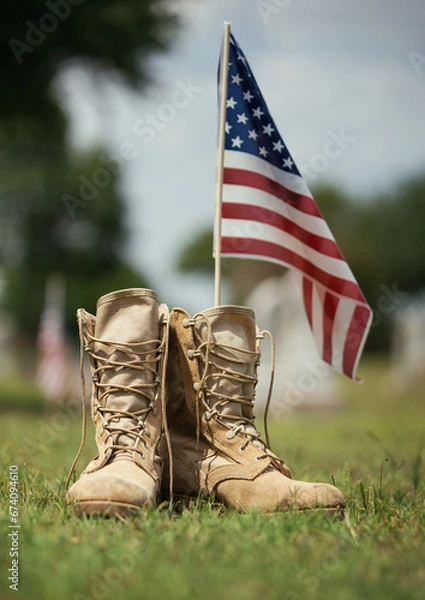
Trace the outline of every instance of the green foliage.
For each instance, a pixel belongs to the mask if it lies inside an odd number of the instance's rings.
[[[214,261],[212,253],[213,249],[213,231],[209,227],[204,230],[199,232],[182,250],[178,258],[176,267],[183,272],[197,272],[210,274],[214,274]]]
[[[142,287],[147,283],[144,277],[120,258],[125,250],[126,232],[124,223],[126,211],[124,202],[116,192],[116,176],[109,171],[110,182],[102,187],[92,186],[86,189],[92,193],[85,196],[86,200],[81,199],[81,182],[93,181],[96,169],[102,168],[97,157],[101,152],[93,152],[70,166],[59,157],[46,174],[40,190],[33,187],[29,190],[26,180],[22,180],[16,198],[23,197],[27,191],[33,202],[24,205],[17,214],[11,204],[8,219],[14,223],[14,243],[20,242],[19,260],[14,264],[18,257],[16,253],[10,260],[6,273],[7,283],[4,291],[3,306],[14,314],[20,328],[33,335],[36,331],[44,300],[46,280],[51,273],[60,272],[65,275],[67,298],[67,319],[70,330],[75,331],[75,315],[78,307],[94,310],[97,297],[114,289],[128,287]],[[63,202],[64,193],[75,200],[75,204]],[[13,196],[11,192],[7,201],[13,202]]]
[[[425,237],[423,233],[423,225],[425,217],[425,174],[420,174],[415,178],[405,182],[395,191],[392,197],[386,198],[379,198],[371,207],[369,214],[369,227],[374,233],[372,240],[371,250],[377,255],[383,275],[387,281],[397,281],[400,288],[409,291],[414,291],[422,288],[425,282]]]
[[[94,74],[122,80],[136,87],[149,79],[149,67],[146,58],[156,51],[163,51],[169,46],[176,22],[165,0],[123,0],[118,3],[110,0],[24,0],[18,3],[8,3],[4,4],[0,30],[1,41],[0,70],[4,76],[4,86],[0,101],[0,114],[13,116],[20,115],[33,115],[46,121],[51,119],[51,85],[54,75],[69,62],[83,62],[92,69]]]
[[[101,147],[79,157],[71,156],[66,145],[67,119],[58,96],[57,75],[70,64],[80,64],[99,82],[107,80],[141,90],[150,80],[149,57],[155,52],[168,50],[177,22],[166,0],[124,0],[119,3],[108,0],[25,0],[19,4],[9,2],[4,6],[0,28],[0,68],[4,79],[0,101],[0,220],[0,274],[5,282],[2,303],[14,316],[20,329],[34,337],[43,303],[46,279],[53,272],[63,273],[67,283],[67,322],[74,332],[76,307],[84,306],[94,311],[96,299],[102,294],[118,288],[148,285],[145,277],[126,263],[125,207],[117,186],[119,169],[100,161]]]
[[[33,381],[27,381],[20,375],[10,375],[6,378],[4,377],[0,378],[0,410],[4,411],[8,411],[32,413],[40,413],[44,410],[45,401],[42,394]]]

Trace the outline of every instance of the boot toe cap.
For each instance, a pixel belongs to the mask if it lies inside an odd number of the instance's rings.
[[[312,510],[325,509],[331,512],[344,509],[345,505],[344,497],[338,488],[332,485],[323,483],[312,483],[293,480],[276,471],[270,471],[261,475],[253,480],[229,480],[221,482],[216,488],[217,498],[226,504],[241,510],[255,509],[270,512],[277,510]]]
[[[290,487],[291,491],[289,496],[288,503],[290,508],[297,508],[301,510],[316,509],[345,509],[345,500],[340,490],[332,485],[324,483],[313,483],[298,481],[294,481],[293,487]]]
[[[139,467],[130,461],[117,461],[91,473],[83,473],[77,481],[70,488],[67,495],[68,504],[73,504],[76,514],[104,514],[113,516],[119,515],[124,516],[130,512],[141,509],[146,506],[152,506],[156,503],[157,490],[157,484],[154,479]]]

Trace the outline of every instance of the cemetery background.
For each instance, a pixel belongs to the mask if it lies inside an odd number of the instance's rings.
[[[79,442],[81,421],[76,310],[80,305],[94,313],[97,297],[119,287],[153,286],[170,306],[185,304],[192,313],[203,309],[210,289],[212,294],[211,221],[203,215],[173,254],[151,243],[162,222],[149,223],[149,203],[158,203],[145,172],[135,193],[127,187],[137,154],[164,156],[172,173],[166,140],[187,139],[183,108],[167,127],[156,132],[158,146],[135,143],[129,133],[112,139],[107,134],[127,124],[116,106],[128,108],[131,129],[153,109],[147,98],[154,86],[139,89],[160,64],[133,60],[141,46],[146,55],[168,45],[176,53],[183,35],[161,3],[124,1],[118,16],[108,1],[101,12],[94,2],[31,2],[5,7],[3,40],[17,39],[26,45],[2,46],[0,57],[6,88],[0,100],[0,210],[1,222],[0,407],[3,429],[0,454],[2,499],[0,555],[2,597],[17,597],[8,586],[10,508],[8,502],[10,465],[19,468],[19,597],[24,598],[99,598],[173,597],[272,598],[420,598],[425,580],[422,557],[424,549],[424,378],[425,192],[424,157],[416,150],[417,161],[395,178],[390,146],[380,142],[374,160],[387,174],[386,186],[351,193],[332,176],[335,161],[322,173],[315,172],[331,127],[341,127],[341,122],[320,122],[317,144],[305,150],[314,196],[374,311],[374,320],[359,371],[364,383],[358,385],[326,370],[314,354],[304,319],[283,270],[265,263],[225,260],[226,301],[252,305],[257,311],[259,326],[273,331],[278,350],[275,387],[269,425],[273,450],[287,460],[297,478],[337,482],[348,501],[349,524],[325,520],[319,515],[238,515],[206,502],[177,515],[162,508],[125,523],[75,519],[64,503],[64,481]],[[412,107],[424,89],[425,55],[411,24],[408,41],[388,35],[399,55],[406,83],[414,80],[416,93],[403,111],[416,114],[416,133],[403,126],[398,134],[407,156],[422,134],[422,112]],[[254,30],[261,38],[306,11],[302,3],[252,2],[250,17],[236,1],[230,15],[242,28],[242,42],[250,58],[249,35]],[[197,63],[192,70],[176,69],[153,102],[155,117],[167,115],[163,107],[177,90],[189,89],[188,110],[194,116],[198,98],[211,97],[211,112],[215,110],[214,74],[209,88],[197,74],[206,67]],[[79,148],[72,140],[77,120],[71,89],[87,90],[87,79],[96,82],[81,110],[92,101],[112,129]],[[156,191],[171,213],[179,202],[187,214],[195,208],[184,204],[188,183],[182,178],[176,196],[161,193],[166,164],[155,173]],[[269,372],[269,350],[264,347],[258,396],[258,423],[260,427]],[[146,220],[144,253],[140,251],[142,235],[133,229],[135,195]],[[179,13],[183,23],[193,9],[192,33],[214,8],[187,8]],[[208,69],[216,61],[225,6],[213,14],[217,28]],[[153,254],[174,272],[171,278],[151,272]],[[95,447],[89,436],[79,469],[94,455]],[[389,31],[397,20],[397,31],[404,31],[397,19],[381,5]],[[42,362],[53,375],[47,386],[39,380]],[[137,85],[131,92],[122,90],[122,78]],[[385,85],[374,90],[384,105]],[[292,135],[300,152],[306,139]],[[340,160],[353,165],[349,148]],[[191,199],[199,210],[199,197],[191,188]],[[365,3],[365,22],[373,17]],[[180,154],[180,147],[170,143],[170,151]],[[215,112],[210,138],[214,147]],[[325,26],[322,39],[333,40]],[[27,28],[23,13],[34,26]],[[165,53],[162,64],[174,55]]]

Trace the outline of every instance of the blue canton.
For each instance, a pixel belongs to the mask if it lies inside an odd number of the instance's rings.
[[[228,87],[226,115],[226,123],[225,150],[238,150],[263,158],[273,165],[287,172],[301,176],[273,121],[253,74],[243,53],[232,34],[230,35]]]

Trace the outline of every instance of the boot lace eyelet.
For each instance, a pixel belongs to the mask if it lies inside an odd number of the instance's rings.
[[[204,417],[207,422],[208,421],[215,415],[218,414],[217,408],[216,410],[214,407],[214,409],[206,411],[205,410]]]
[[[158,411],[157,405],[155,401],[149,403],[148,407],[152,412],[154,416],[156,416]]]

